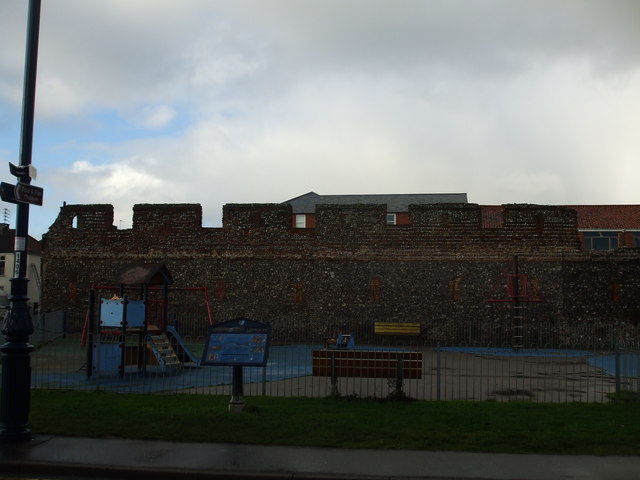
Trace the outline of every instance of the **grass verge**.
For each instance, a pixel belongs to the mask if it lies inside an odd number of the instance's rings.
[[[640,455],[640,403],[600,404],[539,404],[535,403],[385,401],[358,399],[325,399],[257,397],[247,398],[246,412],[234,414],[227,413],[229,397],[194,395],[165,396],[78,391],[32,390],[30,422],[33,433],[71,436],[114,437],[190,442],[251,443],[267,445],[321,446],[325,447],[473,451],[484,452],[619,455]]]

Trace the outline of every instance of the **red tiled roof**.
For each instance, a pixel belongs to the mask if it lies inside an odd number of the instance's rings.
[[[640,229],[640,205],[567,205],[566,207],[573,209],[577,211],[577,219],[578,229]]]
[[[579,230],[596,229],[610,229],[614,230],[635,229],[640,230],[640,205],[565,205],[564,207],[574,209],[577,213],[577,226]],[[502,215],[504,206],[489,206],[481,206],[482,228],[499,228],[503,226],[503,219]]]

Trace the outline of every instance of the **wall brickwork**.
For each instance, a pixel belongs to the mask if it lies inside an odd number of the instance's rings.
[[[510,303],[487,301],[507,298],[506,275],[514,272],[514,260],[517,255],[519,272],[528,276],[528,299],[538,300],[527,307],[529,322],[572,326],[590,324],[622,326],[627,336],[636,336],[640,317],[640,249],[622,248],[612,252],[584,252],[581,248],[574,209],[532,205],[504,205],[502,228],[483,228],[481,208],[473,204],[410,205],[408,225],[386,225],[386,205],[317,205],[314,229],[294,229],[290,205],[277,204],[233,204],[224,206],[222,228],[203,228],[201,206],[196,204],[135,205],[132,229],[120,230],[114,226],[112,205],[65,205],[43,240],[43,309],[69,311],[71,329],[80,329],[92,284],[112,285],[118,271],[132,262],[165,263],[178,287],[209,287],[216,322],[243,316],[273,323],[274,331],[298,332],[301,338],[319,338],[328,327],[362,324],[361,338],[368,337],[373,321],[430,322],[429,336],[446,341],[456,335],[454,326],[466,321],[509,322]],[[172,309],[187,308],[188,297],[172,294]]]

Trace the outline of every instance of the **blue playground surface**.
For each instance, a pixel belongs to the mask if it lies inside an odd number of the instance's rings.
[[[623,353],[619,355],[620,361],[620,372],[621,376],[639,378],[640,376],[640,354]],[[606,355],[602,356],[594,357],[588,359],[588,363],[592,366],[603,369],[604,373],[615,376],[616,372],[616,355]]]
[[[115,373],[95,373],[88,377],[85,370],[54,372],[32,372],[32,388],[102,389],[122,393],[152,393],[211,387],[232,384],[232,366],[200,366],[185,364],[181,370],[162,371],[156,366],[148,366],[146,372],[141,372],[134,366],[128,366],[123,377]],[[271,346],[266,367],[243,367],[244,383],[270,382],[312,375],[312,351],[324,348],[320,345],[296,344],[297,345]],[[375,346],[354,346],[353,350],[399,351],[407,348]]]
[[[37,388],[101,389],[123,393],[152,393],[232,384],[232,366],[201,367],[185,365],[181,370],[163,372],[151,366],[145,373],[138,371],[136,367],[128,367],[123,376],[113,373],[95,373],[89,378],[83,370],[73,372],[50,372],[43,374],[33,373],[32,378],[32,387]],[[244,383],[268,382],[311,375],[311,350],[320,346],[304,345],[289,345],[287,346],[271,346],[267,367],[243,367]]]
[[[232,366],[200,367],[187,365],[180,370],[163,372],[151,366],[143,373],[135,367],[128,367],[124,375],[120,376],[116,373],[100,373],[87,378],[85,370],[55,372],[44,372],[34,371],[32,375],[32,388],[102,389],[122,393],[155,393],[212,387],[232,384]],[[244,384],[276,381],[312,375],[312,350],[323,348],[319,345],[297,344],[298,345],[272,346],[266,367],[243,367]],[[558,359],[567,358],[583,359],[591,366],[602,369],[603,374],[615,376],[616,355],[609,353],[605,354],[580,350],[544,349],[522,349],[515,351],[510,348],[472,347],[449,346],[436,349],[445,352],[455,352],[467,354],[506,357],[542,357]],[[620,360],[620,376],[640,378],[640,353],[622,353],[618,356]],[[387,351],[410,350],[406,348],[373,346],[356,346],[356,350],[370,350]]]
[[[594,355],[594,353],[588,351],[576,350],[552,349],[530,349],[524,348],[516,350],[506,347],[477,347],[452,346],[448,347],[439,347],[438,350],[442,351],[463,353],[481,355],[504,356],[509,357],[552,357],[556,358],[563,357],[585,357]]]

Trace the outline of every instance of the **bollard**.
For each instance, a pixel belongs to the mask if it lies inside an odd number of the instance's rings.
[[[440,401],[441,399],[441,359],[440,344],[438,342],[436,352],[436,380],[437,400]]]
[[[337,381],[338,381],[336,369],[336,362],[335,353],[333,350],[331,353],[331,396],[335,397],[340,395],[337,386]]]
[[[621,358],[619,349],[616,349],[615,358],[615,388],[616,400],[620,402],[621,388],[621,369],[620,362]]]

